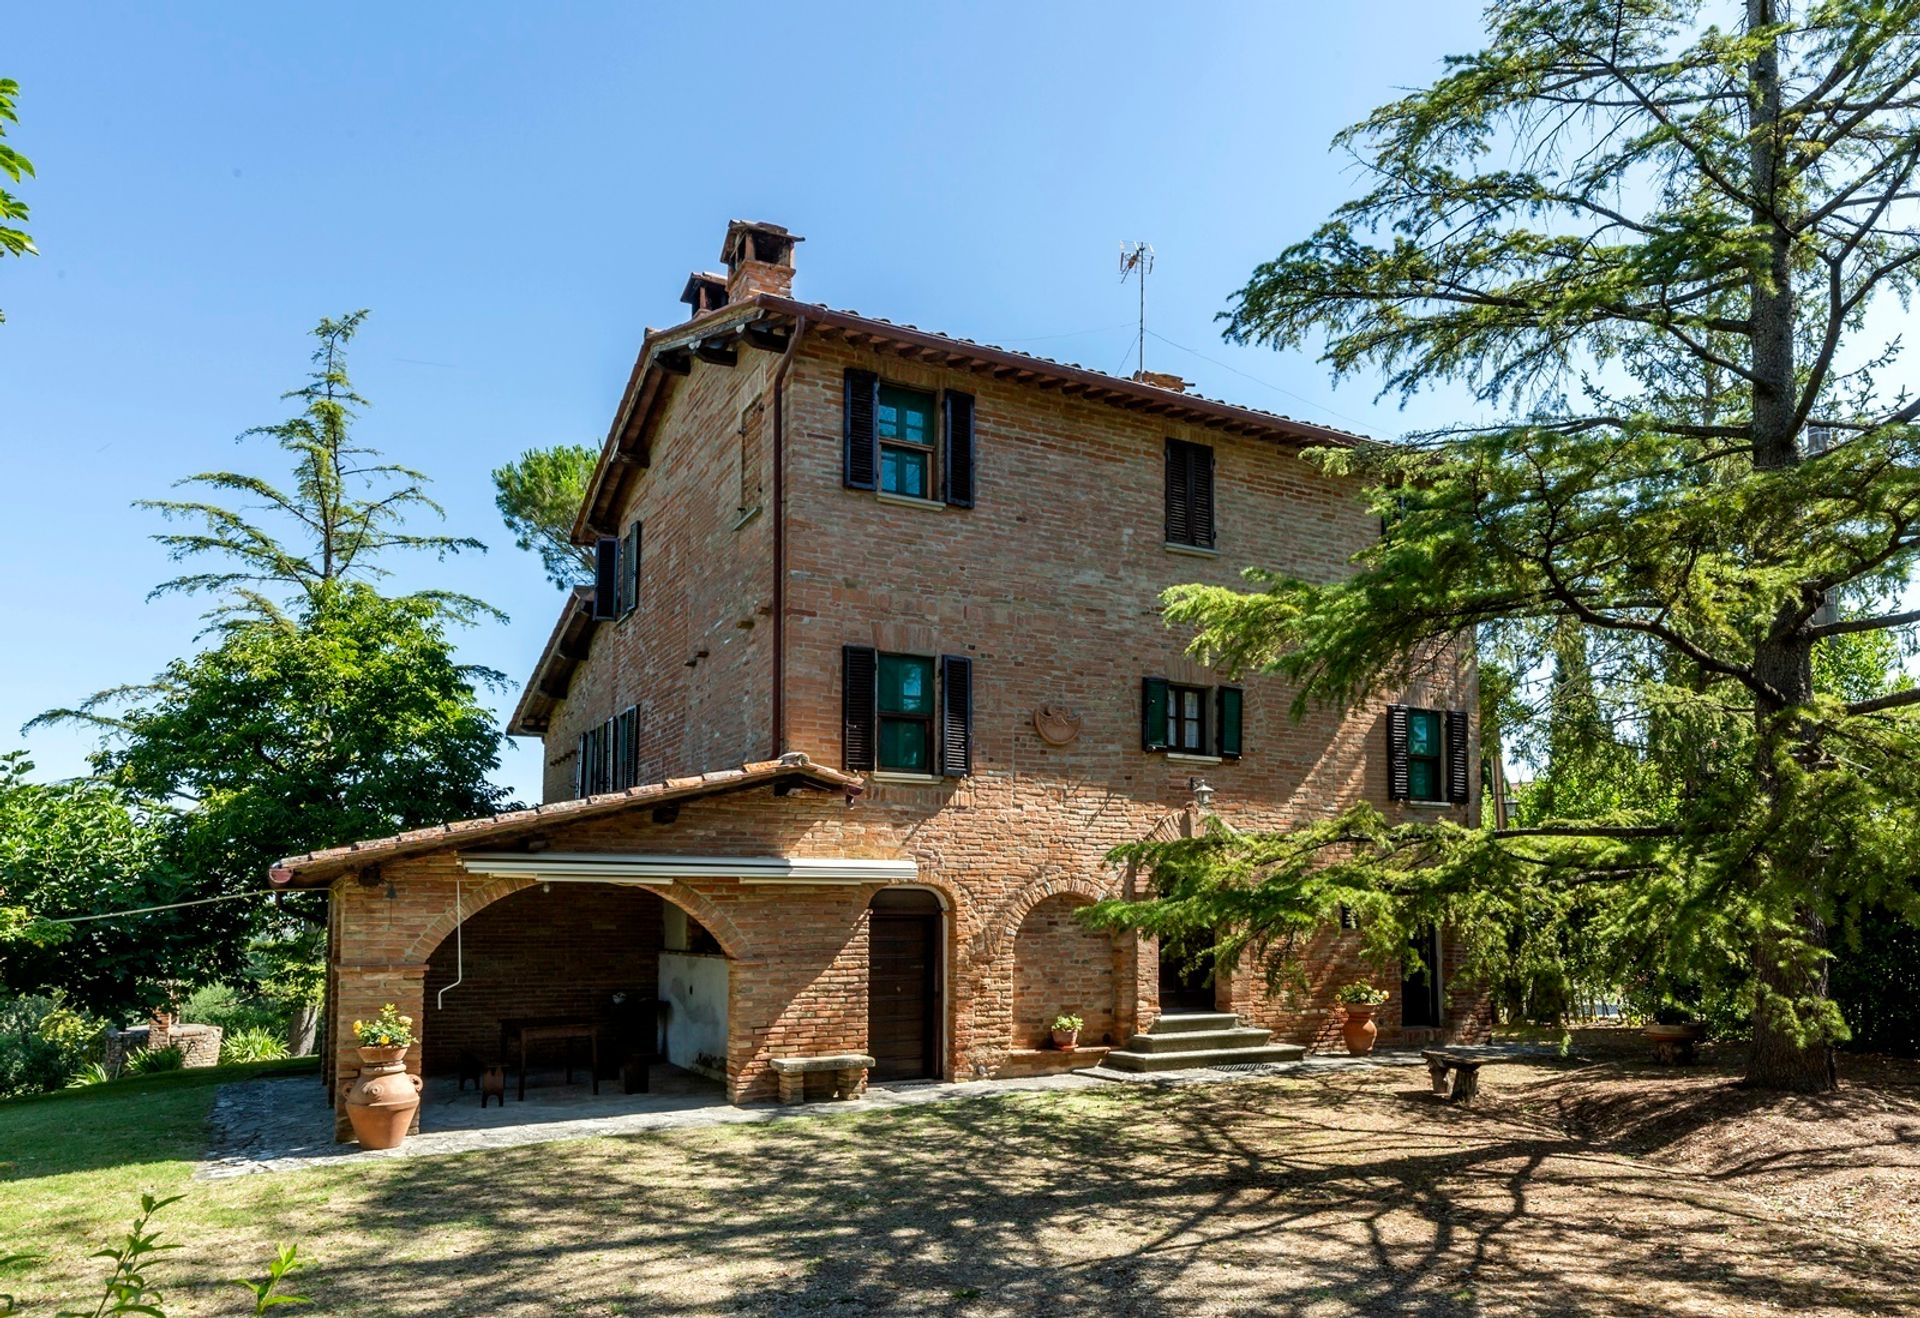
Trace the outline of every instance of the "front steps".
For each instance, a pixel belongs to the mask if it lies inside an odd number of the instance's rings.
[[[1190,1012],[1159,1016],[1145,1033],[1135,1034],[1124,1048],[1109,1052],[1104,1063],[1106,1069],[1139,1073],[1216,1067],[1239,1064],[1294,1061],[1304,1057],[1305,1048],[1297,1044],[1272,1044],[1270,1031],[1244,1026],[1236,1013]]]

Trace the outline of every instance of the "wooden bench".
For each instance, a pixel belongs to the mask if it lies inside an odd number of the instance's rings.
[[[1477,1093],[1479,1068],[1489,1059],[1434,1049],[1421,1052],[1430,1072],[1433,1092],[1449,1102],[1464,1104],[1471,1102]],[[1450,1090],[1449,1079],[1450,1072],[1452,1077]]]
[[[797,1104],[805,1101],[805,1082],[807,1074],[830,1073],[833,1078],[833,1098],[840,1100],[850,1100],[858,1097],[864,1089],[866,1073],[876,1062],[872,1056],[861,1054],[840,1054],[810,1057],[770,1059],[770,1065],[778,1077],[779,1101],[784,1104]]]

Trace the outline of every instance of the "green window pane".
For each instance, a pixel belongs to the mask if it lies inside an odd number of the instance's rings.
[[[1409,780],[1409,796],[1416,800],[1434,800],[1439,798],[1437,764],[1430,760],[1412,760],[1408,764]]]
[[[933,442],[934,428],[933,421],[934,399],[932,394],[882,384],[879,390],[876,425],[880,439],[930,446]]]
[[[1407,750],[1411,756],[1437,756],[1439,752],[1439,738],[1438,715],[1430,712],[1415,712],[1409,715]]]
[[[910,772],[930,772],[930,723],[914,720],[884,718],[880,718],[878,758],[879,766],[883,769]]]
[[[881,450],[880,488],[886,492],[921,498],[928,497],[928,476],[929,454],[883,446]]]
[[[896,655],[881,655],[878,664],[878,708],[881,713],[930,715],[933,711],[933,667],[931,659]]]

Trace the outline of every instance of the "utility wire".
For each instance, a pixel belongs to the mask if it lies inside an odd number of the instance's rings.
[[[1168,345],[1292,399],[1304,405],[1340,418],[1364,429],[1370,424],[1340,412],[1326,405],[1305,397],[1241,370],[1229,364],[1169,339],[1153,330],[1146,330],[1147,334]]]
[[[66,917],[37,917],[47,923],[69,924],[117,918],[125,916],[154,913],[258,896],[276,895],[287,890],[277,889],[266,889],[211,897],[174,903],[136,908],[113,912]]]

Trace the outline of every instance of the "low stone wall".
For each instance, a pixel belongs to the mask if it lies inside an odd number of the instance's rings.
[[[176,1024],[164,1030],[146,1026],[108,1032],[105,1043],[104,1063],[110,1073],[116,1075],[122,1072],[130,1056],[143,1050],[177,1047],[181,1050],[184,1066],[190,1068],[217,1066],[224,1032],[221,1027],[201,1024]]]

